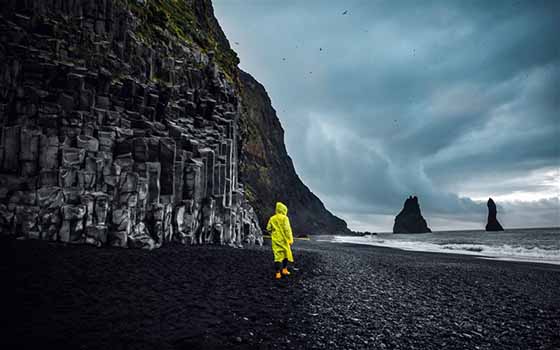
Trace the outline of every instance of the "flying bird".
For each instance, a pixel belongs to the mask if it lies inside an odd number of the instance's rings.
[[[238,45],[239,45],[239,42],[235,41],[235,44]]]
[[[344,15],[348,14],[348,10],[346,10],[341,14]]]

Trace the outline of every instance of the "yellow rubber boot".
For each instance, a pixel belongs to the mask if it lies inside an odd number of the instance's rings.
[[[282,271],[282,275],[286,276],[289,275],[290,275],[290,273],[287,268],[283,268]]]
[[[279,272],[278,271],[275,275],[275,279],[281,279],[281,273]]]

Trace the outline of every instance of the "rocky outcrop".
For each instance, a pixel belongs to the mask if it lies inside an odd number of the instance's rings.
[[[240,76],[243,112],[241,118],[242,141],[241,154],[240,177],[245,186],[247,199],[255,209],[261,223],[266,223],[269,217],[274,214],[275,204],[278,200],[285,203],[289,209],[288,215],[295,234],[346,234],[350,233],[345,222],[330,213],[324,206],[318,197],[313,194],[297,175],[290,157],[288,156],[284,142],[284,131],[264,87],[248,74],[241,71]]]
[[[0,233],[25,237],[75,243],[152,249],[172,240],[190,244],[215,243],[239,245],[243,242],[263,242],[257,216],[246,198],[238,176],[239,156],[239,123],[241,111],[237,71],[238,60],[213,17],[211,4],[205,0],[181,1],[67,0],[23,1],[3,1],[0,15]]]
[[[415,196],[411,196],[406,199],[403,208],[400,213],[396,216],[394,225],[393,229],[393,233],[424,233],[431,232],[427,225],[426,220],[422,216],[419,205],[418,198]]]
[[[488,203],[487,201],[488,213],[488,218],[485,230],[488,231],[502,231],[504,230],[500,223],[498,222],[497,217],[497,208],[495,203],[492,198],[489,198]]]

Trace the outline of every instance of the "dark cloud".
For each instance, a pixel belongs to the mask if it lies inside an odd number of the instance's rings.
[[[265,85],[286,131],[287,148],[301,177],[332,211],[348,220],[352,228],[390,230],[389,219],[399,211],[406,195],[419,195],[422,209],[435,229],[478,228],[486,217],[485,197],[494,196],[503,208],[507,226],[559,226],[558,201],[560,186],[560,47],[558,43],[560,1],[456,1],[340,1],[245,1],[215,0],[214,5],[218,18],[230,40],[240,42],[235,48],[241,59],[241,66]]]

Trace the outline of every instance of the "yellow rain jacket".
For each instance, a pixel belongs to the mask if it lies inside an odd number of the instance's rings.
[[[270,218],[267,225],[267,231],[271,233],[272,248],[274,255],[274,262],[280,262],[286,259],[290,262],[294,261],[291,249],[291,245],[293,242],[293,237],[291,227],[287,214],[288,208],[282,203],[277,201],[276,206],[275,214]]]

